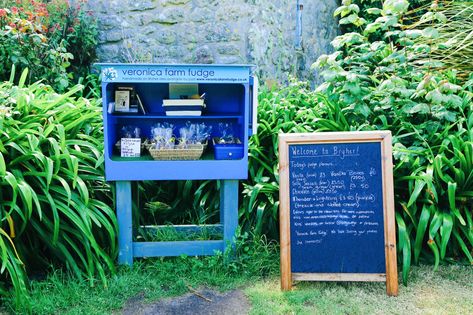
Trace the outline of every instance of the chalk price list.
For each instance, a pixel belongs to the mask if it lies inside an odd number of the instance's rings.
[[[380,202],[379,197],[373,191],[373,186],[380,182],[380,172],[374,167],[356,162],[362,159],[359,146],[354,145],[346,146],[301,146],[290,146],[290,184],[291,222],[293,226],[292,243],[297,246],[304,246],[312,244],[322,244],[326,239],[337,237],[365,238],[383,232],[376,217],[376,204]]]

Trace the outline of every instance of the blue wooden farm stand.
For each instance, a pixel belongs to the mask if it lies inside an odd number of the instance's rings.
[[[248,140],[256,123],[253,89],[256,85],[251,73],[251,65],[183,65],[147,64],[116,64],[97,64],[101,67],[103,104],[105,171],[106,180],[116,182],[116,203],[119,231],[119,263],[133,265],[133,257],[178,256],[183,254],[192,255],[213,255],[217,250],[223,252],[228,245],[232,244],[238,222],[238,179],[247,179],[248,169]],[[131,181],[140,180],[220,180],[220,223],[215,227],[223,232],[223,240],[158,242],[133,242]],[[115,145],[120,139],[120,129],[127,125],[139,126],[145,136],[149,137],[152,124],[168,122],[178,126],[188,122],[212,125],[212,136],[217,136],[219,122],[231,124],[234,134],[241,140],[243,147],[243,157],[238,159],[216,160],[211,151],[198,160],[159,161],[145,155],[138,158],[122,158],[114,149]],[[169,85],[178,83],[198,84],[199,94],[206,94],[206,108],[201,116],[166,116],[163,106],[163,99],[169,99]],[[133,87],[144,105],[146,112],[137,114],[116,113],[109,110],[109,103],[114,101],[116,87],[124,85]],[[198,225],[175,226],[182,231],[201,229]]]

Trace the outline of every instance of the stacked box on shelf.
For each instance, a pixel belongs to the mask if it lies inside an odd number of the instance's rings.
[[[164,109],[167,116],[202,116],[202,111],[205,107],[204,99],[163,99],[163,105]]]

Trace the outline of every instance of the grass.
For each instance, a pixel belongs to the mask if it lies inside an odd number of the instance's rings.
[[[196,288],[203,285],[216,288],[220,290],[227,290],[244,285],[250,279],[246,277],[230,277],[216,268],[209,267],[208,263],[209,259],[175,258],[171,259],[159,259],[135,264],[132,270],[125,267],[119,269],[117,275],[109,279],[108,287],[98,286],[91,288],[86,281],[74,280],[58,271],[43,281],[35,281],[32,285],[32,308],[34,314],[107,314],[120,309],[126,301],[136,296],[142,296],[146,302],[156,301],[161,298],[180,295],[189,292],[190,288]]]
[[[152,302],[164,297],[180,295],[204,286],[223,291],[246,286],[257,281],[265,276],[276,274],[278,269],[277,246],[273,243],[269,244],[262,239],[257,241],[252,241],[246,232],[237,239],[237,258],[227,263],[227,255],[221,253],[215,256],[195,258],[186,256],[170,258],[160,258],[144,259],[136,261],[132,269],[125,267],[118,268],[117,274],[108,279],[106,288],[99,284],[93,288],[89,286],[89,281],[80,281],[59,271],[52,273],[47,279],[39,281],[31,281],[31,295],[32,313],[37,314],[107,314],[119,310],[129,300],[138,296],[143,297],[145,302]],[[2,311],[0,305],[0,314],[12,309],[14,300],[7,300]]]
[[[125,267],[119,268],[117,274],[109,279],[107,289],[102,286],[90,287],[88,281],[80,281],[57,270],[44,280],[31,282],[33,313],[38,314],[104,314],[119,313],[128,301],[143,299],[143,303],[150,303],[166,297],[181,295],[200,288],[207,287],[222,291],[238,288],[242,289],[252,305],[251,314],[456,314],[471,314],[473,309],[473,267],[456,265],[448,266],[441,266],[434,272],[432,266],[416,266],[412,268],[409,286],[400,285],[400,295],[394,299],[386,296],[384,283],[326,283],[304,282],[298,283],[292,292],[281,292],[279,285],[279,259],[277,247],[272,244],[246,241],[238,247],[238,258],[230,263],[224,264],[224,255],[197,258],[189,257],[162,258],[146,259],[136,262],[132,269]],[[7,301],[3,312],[7,312],[12,301]]]
[[[442,266],[434,273],[432,266],[413,266],[411,273],[411,280],[407,286],[400,285],[400,292],[398,297],[388,297],[385,293],[385,287],[383,283],[319,283],[309,282],[299,283],[293,291],[284,293],[279,290],[279,278],[260,281],[246,288],[245,293],[249,298],[252,305],[252,314],[411,314],[473,314],[473,268],[468,266]]]

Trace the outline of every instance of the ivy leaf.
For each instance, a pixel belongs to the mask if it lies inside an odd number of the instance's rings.
[[[359,83],[355,82],[346,82],[344,85],[344,89],[348,91],[353,94],[360,94],[361,92],[361,88]]]
[[[382,27],[381,23],[377,22],[374,22],[367,25],[364,31],[365,33],[370,34],[375,32]]]
[[[401,34],[401,31],[397,30],[393,30],[395,31],[389,31],[385,33],[383,37],[386,38],[388,38],[392,36],[397,36]]]
[[[389,15],[391,16],[384,16],[378,17],[375,21],[375,23],[380,23],[382,28],[385,29],[392,26],[396,25],[398,21],[397,17],[395,16]]]
[[[365,39],[362,35],[354,32],[350,33],[347,33],[336,37],[331,43],[335,49],[338,49],[344,46],[350,46],[356,44],[362,43]]]
[[[439,87],[441,92],[451,92],[455,93],[461,90],[461,87],[458,85],[451,83],[447,81],[442,81]]]
[[[430,112],[430,108],[427,104],[423,103],[414,103],[415,105],[410,108],[404,108],[404,111],[407,113],[412,114],[417,113],[422,114],[426,114]]]
[[[382,10],[378,8],[368,8],[367,11],[368,14],[379,15],[382,13]]]
[[[430,11],[421,16],[420,21],[418,22],[422,23],[426,23],[432,21],[434,18],[434,13]]]
[[[364,117],[368,117],[371,112],[370,108],[365,104],[363,103],[357,103],[354,108],[354,110],[358,113],[362,114]]]
[[[435,117],[441,120],[445,120],[450,122],[454,122],[457,120],[457,116],[456,113],[446,110],[445,107],[441,106],[436,106],[432,108],[434,117]]]
[[[356,13],[352,13],[347,17],[340,19],[339,24],[343,25],[346,24],[352,24],[359,18],[357,14]]]
[[[326,66],[328,63],[328,55],[324,54],[322,54],[317,58],[316,62],[311,65],[311,69],[314,69]]]
[[[366,24],[366,20],[363,18],[358,17],[353,23],[355,26],[359,27],[365,24]]]
[[[342,17],[343,17],[350,13],[350,11],[347,6],[340,6],[334,11],[333,15],[334,17],[340,15]]]
[[[386,0],[383,5],[383,11],[388,14],[400,15],[406,12],[409,6],[409,2],[406,0]]]
[[[441,104],[444,100],[444,95],[437,89],[435,89],[427,93],[425,97],[426,99],[434,104]]]
[[[425,44],[417,44],[413,46],[413,48],[415,53],[430,53],[431,49],[431,47],[429,45]]]
[[[434,14],[434,18],[438,21],[442,23],[446,23],[447,21],[447,19],[445,15],[441,12],[437,12]]]
[[[424,37],[434,39],[439,37],[439,33],[438,30],[432,27],[426,27],[422,32],[422,34]]]
[[[445,100],[446,102],[454,107],[459,108],[461,108],[463,101],[463,99],[457,95],[453,94],[445,96]]]
[[[377,42],[373,42],[370,46],[370,50],[375,51],[379,51],[384,49],[388,45],[383,41],[375,41]]]
[[[410,40],[412,39],[404,38],[400,38],[400,39],[396,41],[399,45],[406,46],[412,46],[414,45],[414,41]]]
[[[442,61],[432,60],[434,61],[428,60],[424,61],[420,61],[417,63],[421,64],[426,67],[435,68],[440,68],[444,66],[444,63]]]
[[[408,30],[404,31],[405,35],[409,38],[414,39],[419,37],[422,36],[422,31],[417,29],[412,29],[414,30]]]
[[[427,133],[433,134],[439,130],[441,127],[442,129],[442,124],[437,121],[430,120],[421,125],[421,127],[425,129]]]
[[[360,10],[358,5],[354,4],[350,4],[348,7],[349,10],[356,13],[359,13]]]

